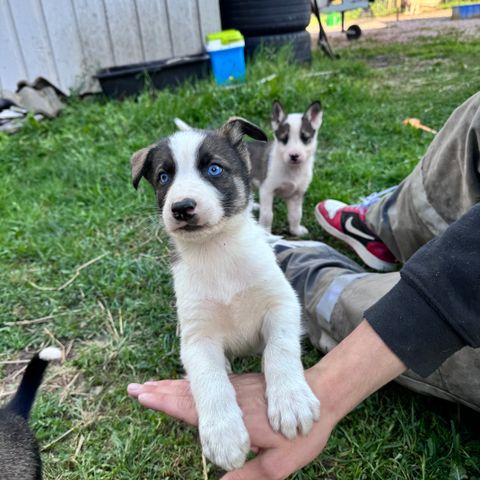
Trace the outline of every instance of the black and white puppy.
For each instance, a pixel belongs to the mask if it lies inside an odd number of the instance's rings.
[[[287,114],[279,102],[275,101],[272,107],[272,126],[274,133],[274,141],[266,145],[254,142],[248,144],[252,165],[252,182],[259,189],[260,211],[259,222],[270,233],[273,217],[272,205],[274,197],[280,197],[287,202],[289,230],[292,235],[301,237],[308,234],[308,230],[301,224],[304,196],[312,179],[318,132],[322,122],[323,113],[320,101],[313,102],[303,114],[299,113]]]
[[[18,390],[12,400],[4,407],[0,409],[0,478],[11,480],[41,480],[42,476],[40,455],[37,441],[28,424],[29,415],[38,389],[49,361],[61,359],[61,351],[53,346],[44,349],[33,357],[26,369]]]
[[[189,379],[199,418],[199,431],[204,454],[212,461],[227,470],[242,467],[250,447],[249,439],[229,376],[229,365],[226,355],[242,355],[262,352],[268,404],[268,417],[273,428],[291,439],[299,433],[307,434],[319,416],[320,404],[305,380],[301,359],[300,339],[301,331],[301,310],[295,293],[280,269],[264,231],[253,218],[249,207],[250,191],[250,161],[246,145],[242,141],[244,134],[265,142],[266,136],[258,127],[241,118],[233,118],[216,131],[195,130],[180,131],[134,154],[131,159],[133,186],[137,187],[143,176],[153,185],[164,225],[173,242],[177,255],[172,267],[181,340],[181,357]]]

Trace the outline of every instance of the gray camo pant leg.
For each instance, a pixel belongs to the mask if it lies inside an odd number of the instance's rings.
[[[477,93],[454,111],[429,147],[424,157],[409,176],[402,182],[396,190],[368,209],[366,219],[368,226],[381,238],[400,261],[405,262],[415,251],[432,238],[444,232],[449,225],[459,218],[472,206],[480,201],[480,93]]]
[[[419,248],[432,238],[444,232],[447,227],[480,200],[480,92],[469,99],[455,111],[435,138],[421,162],[396,190],[368,209],[366,218],[369,226],[388,246],[399,260],[406,261]],[[306,326],[311,343],[324,352],[328,351],[344,338],[361,322],[364,312],[392,288],[400,279],[399,272],[381,274],[367,273],[356,263],[325,245],[316,247],[288,249],[277,255],[287,277],[296,290],[303,305]],[[461,403],[480,411],[480,349],[464,348],[450,358],[428,378],[424,379],[409,371],[397,379],[399,383],[415,391]]]
[[[305,326],[311,343],[325,354],[332,349],[356,327],[363,320],[363,312],[376,302],[398,282],[400,277],[398,272],[388,273],[368,273],[353,261],[325,244],[312,247],[288,248],[276,254],[282,269],[298,294],[303,307]],[[448,359],[440,368],[427,378],[422,378],[410,371],[399,377],[396,381],[412,390],[463,404],[480,411],[480,349],[464,348]]]

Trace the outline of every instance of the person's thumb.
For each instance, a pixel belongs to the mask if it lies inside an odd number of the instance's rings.
[[[222,477],[221,480],[280,480],[285,478],[293,471],[288,471],[288,467],[284,464],[285,452],[278,449],[273,449],[269,450],[265,450],[239,469],[233,470]]]

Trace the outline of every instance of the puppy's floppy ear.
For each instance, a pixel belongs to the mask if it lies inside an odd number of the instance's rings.
[[[304,114],[304,116],[310,123],[316,131],[321,125],[323,117],[323,113],[322,106],[320,101],[314,101],[307,109]]]
[[[254,124],[243,118],[239,117],[231,117],[219,130],[220,134],[226,136],[232,145],[237,146],[242,140],[244,135],[247,135],[253,139],[266,142],[267,141],[267,137],[264,131]]]
[[[274,130],[278,130],[277,129],[281,123],[285,121],[287,117],[287,115],[279,101],[275,100],[272,105],[272,127]]]
[[[150,145],[150,146],[143,148],[138,151],[134,153],[130,159],[132,178],[132,182],[135,189],[137,189],[139,183],[146,169],[147,165],[147,158],[150,151],[154,145]]]

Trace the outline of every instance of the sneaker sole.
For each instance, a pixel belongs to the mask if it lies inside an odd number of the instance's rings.
[[[396,270],[396,264],[394,264],[380,260],[366,249],[362,243],[351,237],[339,231],[328,223],[318,210],[319,209],[315,208],[315,216],[317,221],[324,230],[334,237],[344,242],[350,246],[362,260],[366,265],[375,270],[383,272],[390,272]]]

